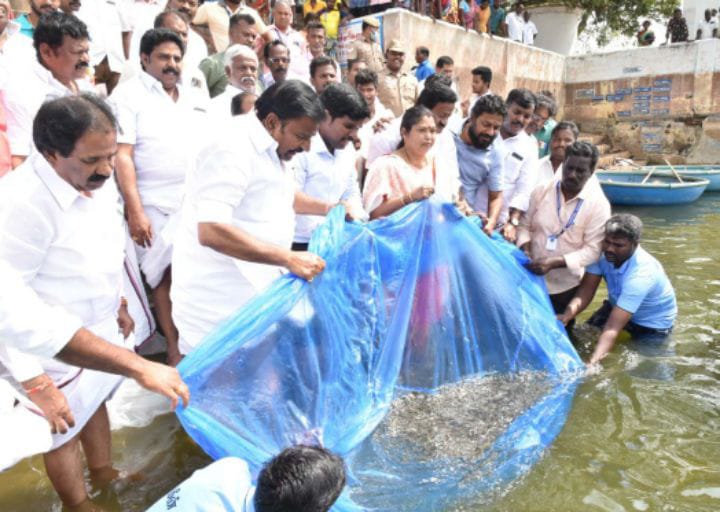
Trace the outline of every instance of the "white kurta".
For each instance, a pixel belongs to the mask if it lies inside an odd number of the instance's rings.
[[[111,181],[88,197],[79,193],[59,176],[41,155],[36,154],[0,182],[0,258],[8,263],[46,304],[62,308],[81,319],[82,325],[108,341],[121,345],[125,342],[119,334],[116,320],[122,286],[124,234],[123,219],[116,189]],[[53,359],[37,358],[8,348],[1,361],[17,381],[23,381],[44,373],[48,374],[65,393],[76,420],[76,425],[68,434],[53,436],[53,448],[64,444],[82,429],[87,421],[121,381],[121,377],[71,366]]]
[[[113,72],[120,73],[126,61],[123,48],[122,36],[123,32],[131,32],[132,28],[126,12],[115,0],[94,0],[90,2],[83,2],[80,9],[77,13],[77,17],[87,24],[90,37],[90,63],[94,66],[98,65],[107,57],[108,65]]]
[[[140,266],[151,288],[156,288],[170,263],[176,222],[170,217],[178,212],[182,201],[187,172],[196,155],[206,111],[206,99],[194,89],[178,86],[179,97],[175,102],[164,90],[161,83],[149,74],[143,72],[118,86],[109,99],[116,113],[121,130],[118,134],[118,142],[133,145],[137,186],[145,212],[152,224],[154,239],[151,248],[136,247]]]
[[[301,153],[294,158],[295,176],[298,189],[311,197],[322,200],[330,204],[346,201],[354,213],[366,219],[367,215],[363,209],[356,168],[357,155],[351,142],[344,148],[330,153],[319,132],[312,138],[310,151]],[[326,220],[324,216],[310,215],[297,215],[294,241],[300,243],[307,243],[315,229]]]
[[[201,245],[198,240],[198,222],[210,222],[231,225],[262,241],[290,249],[294,228],[294,212],[293,208],[295,185],[292,167],[283,163],[277,155],[277,144],[254,114],[232,117],[217,129],[218,139],[200,152],[195,169],[188,179],[188,193],[185,199],[172,262],[172,285],[173,318],[180,335],[179,349],[185,355],[199,344],[217,325],[235,312],[250,299],[281,275],[282,269],[274,266],[247,262],[233,258]]]

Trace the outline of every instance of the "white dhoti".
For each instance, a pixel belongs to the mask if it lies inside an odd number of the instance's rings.
[[[125,255],[123,266],[123,284],[124,294],[128,303],[128,312],[134,321],[134,335],[138,349],[154,335],[156,331],[156,326],[155,322],[141,277],[135,249],[135,245],[128,235],[126,238]]]
[[[166,213],[157,208],[147,205],[144,210],[152,226],[153,239],[150,247],[135,246],[141,270],[148,285],[154,289],[158,286],[165,272],[170,265],[172,257],[172,249],[179,219],[178,213]]]

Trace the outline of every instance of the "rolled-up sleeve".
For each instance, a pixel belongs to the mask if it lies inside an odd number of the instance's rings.
[[[584,231],[583,241],[583,245],[581,249],[565,254],[564,257],[567,267],[571,270],[578,270],[597,262],[600,256],[605,230],[605,223],[610,217],[610,208],[608,202],[596,202],[594,206],[592,214],[588,217],[589,221]]]
[[[521,211],[525,211],[529,208],[530,196],[537,183],[538,167],[537,148],[533,148],[533,152],[528,154],[520,169],[514,196],[509,203],[509,207]]]
[[[502,152],[498,146],[493,145],[490,151],[489,160],[489,167],[487,179],[488,179],[488,187],[490,191],[499,192],[503,190],[504,186],[504,182],[503,178],[504,174],[504,160]]]

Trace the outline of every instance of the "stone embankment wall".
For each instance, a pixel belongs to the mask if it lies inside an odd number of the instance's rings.
[[[414,65],[414,49],[422,44],[430,49],[432,63],[441,55],[451,55],[454,59],[461,97],[470,95],[471,69],[478,65],[488,65],[494,72],[492,91],[503,96],[513,87],[527,87],[534,91],[549,89],[555,93],[561,105],[561,117],[576,121],[583,131],[604,134],[614,148],[628,150],[634,158],[659,163],[666,157],[673,163],[720,163],[720,39],[685,44],[570,57],[500,39],[483,36],[454,25],[436,21],[399,9],[394,9],[383,13],[384,41],[397,37],[407,49],[406,68]]]

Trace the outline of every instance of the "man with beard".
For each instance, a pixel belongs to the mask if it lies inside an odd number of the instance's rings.
[[[224,92],[211,100],[209,105],[208,114],[212,116],[229,117],[231,114],[231,105],[233,97],[243,92],[255,94],[256,92],[258,65],[258,61],[256,53],[246,46],[240,45],[233,45],[224,52],[225,57],[226,71],[229,78],[229,83]]]
[[[483,231],[490,236],[494,230],[501,213],[503,198],[503,160],[496,139],[506,113],[506,108],[501,97],[494,95],[486,95],[479,98],[473,106],[470,117],[466,120],[459,135],[454,134],[462,186],[461,192],[469,205],[483,220]]]
[[[42,15],[57,10],[60,5],[59,0],[30,0],[29,2],[30,12],[19,16],[16,21],[20,26],[20,33],[32,39],[33,37],[34,31],[37,26]]]
[[[530,196],[538,180],[537,172],[538,150],[536,142],[525,130],[533,115],[536,104],[535,94],[526,89],[512,89],[506,100],[507,113],[500,130],[500,136],[497,143],[503,159],[503,207],[498,221],[502,224],[501,231],[502,235],[511,243],[516,242],[517,228],[523,212],[527,210]]]
[[[528,209],[522,217],[518,232],[517,244],[532,260],[527,266],[532,273],[544,276],[551,302],[556,314],[562,314],[577,291],[586,267],[596,261],[600,255],[605,223],[610,216],[610,206],[594,173],[599,155],[597,147],[585,142],[575,142],[564,150],[565,160],[561,173],[536,187],[531,196]]]
[[[370,115],[368,105],[360,94],[347,84],[333,84],[327,86],[320,96],[327,115],[319,126],[318,133],[313,137],[309,150],[297,156],[294,161],[296,167],[295,176],[298,189],[309,196],[325,202],[327,211],[340,202],[345,203],[348,215],[353,218],[363,219],[368,218],[362,207],[362,202],[355,165],[357,156],[353,144],[360,128]],[[313,232],[323,221],[323,216],[307,215],[298,215],[296,221],[293,250],[306,250]]]
[[[601,281],[605,279],[608,291],[608,298],[589,320],[588,324],[601,328],[602,332],[588,365],[593,365],[603,359],[612,349],[620,332],[625,329],[635,340],[658,344],[666,339],[672,330],[677,314],[677,304],[674,290],[661,264],[639,245],[642,233],[642,222],[635,215],[619,214],[611,217],[605,225],[602,254],[598,262],[587,267],[578,291],[563,313],[557,318],[566,325],[586,308],[592,301]]]
[[[77,13],[80,9],[82,4],[80,0],[60,0],[59,5],[59,9],[66,14],[73,15],[77,15]]]
[[[214,328],[268,286],[286,270],[308,281],[324,269],[324,261],[312,253],[291,251],[295,214],[325,215],[328,204],[297,193],[292,167],[289,163],[293,156],[309,149],[318,126],[325,118],[325,110],[314,91],[304,82],[289,80],[271,86],[257,101],[255,113],[229,118],[216,130],[217,138],[200,151],[194,171],[188,178],[180,226],[172,260],[172,289],[173,315],[180,334],[180,352],[186,354],[199,344]]]
[[[206,100],[195,89],[186,87],[180,83],[184,46],[179,36],[170,30],[161,28],[147,31],[141,41],[141,60],[143,72],[118,86],[110,99],[115,108],[121,130],[118,139],[118,151],[116,160],[118,185],[124,200],[130,235],[134,243],[141,269],[152,292],[158,322],[168,342],[168,363],[175,365],[180,359],[177,331],[172,321],[170,295],[170,264],[175,223],[170,218],[180,209],[186,175],[196,154],[197,134],[204,121]]]
[[[229,46],[239,45],[243,45],[254,50],[257,36],[258,36],[258,26],[254,18],[250,15],[246,13],[235,13],[229,19],[228,38],[229,42]],[[212,55],[201,62],[199,67],[205,76],[211,98],[218,96],[224,91],[228,84],[228,76],[226,72],[225,59],[225,52],[221,51]],[[202,5],[213,5],[211,3]]]
[[[17,167],[32,152],[32,122],[42,103],[49,99],[75,94],[84,90],[91,90],[93,86],[86,80],[89,63],[89,37],[86,25],[76,17],[56,10],[42,16],[33,36],[33,42],[38,59],[29,66],[10,76],[5,92],[5,103],[7,115],[7,131],[12,157],[12,166]]]
[[[288,70],[290,62],[290,54],[286,45],[281,41],[275,40],[265,46],[263,52],[266,66],[270,69],[269,73],[264,74],[261,81],[264,88],[268,88],[274,84],[282,82],[286,80],[288,75]]]

